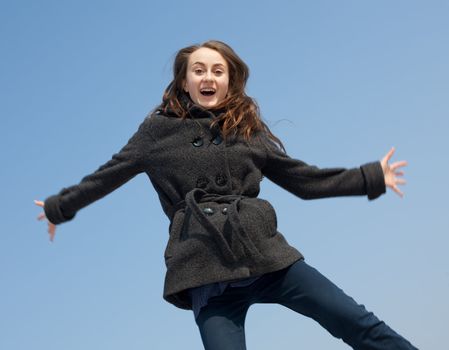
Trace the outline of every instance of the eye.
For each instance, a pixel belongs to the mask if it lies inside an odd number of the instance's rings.
[[[194,73],[199,75],[200,74],[204,73],[202,72],[204,71],[200,68],[196,68],[195,70],[194,68]]]
[[[220,76],[224,74],[224,71],[218,70],[214,72],[216,73],[215,74],[218,76]]]

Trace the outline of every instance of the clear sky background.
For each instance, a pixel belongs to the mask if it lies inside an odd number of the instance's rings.
[[[398,148],[393,160],[408,160],[403,200],[391,191],[375,201],[357,197],[303,201],[265,179],[260,196],[270,200],[278,212],[279,231],[305,255],[307,261],[421,349],[445,349],[449,343],[448,183],[449,39],[449,3],[445,1],[224,1],[28,1],[1,1],[0,16],[1,56],[0,78],[1,146],[3,153],[1,176],[0,308],[0,350],[202,349],[201,340],[191,311],[177,309],[161,299],[165,272],[163,253],[168,237],[168,220],[162,212],[155,190],[143,173],[106,197],[79,211],[74,221],[58,226],[55,243],[49,243],[45,224],[35,219],[41,211],[32,200],[44,199],[97,169],[125,144],[149,111],[160,102],[163,90],[171,79],[171,68],[175,52],[182,47],[214,38],[229,43],[252,69],[247,92],[259,102],[263,118],[284,143],[291,156],[322,167],[342,166],[351,167],[382,158],[392,145]],[[278,305],[252,305],[246,323],[248,349],[348,349],[345,344],[331,336],[315,322]]]

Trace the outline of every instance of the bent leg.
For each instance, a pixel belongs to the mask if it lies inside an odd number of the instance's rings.
[[[302,261],[298,261],[277,277],[276,281],[263,292],[270,299],[261,302],[276,302],[317,321],[334,336],[341,339],[355,349],[366,350],[403,350],[417,349],[405,339],[376,317],[372,312],[368,312],[363,305],[359,305],[339,288],[315,269]]]
[[[240,299],[235,299],[230,295],[225,292],[223,295],[210,298],[208,304],[202,308],[196,320],[197,325],[198,325],[205,350],[246,350],[244,323],[249,306],[247,303]]]

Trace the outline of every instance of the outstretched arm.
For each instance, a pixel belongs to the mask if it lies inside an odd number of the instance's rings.
[[[148,129],[148,117],[141,124],[135,134],[130,138],[125,146],[108,161],[102,165],[94,172],[82,178],[78,184],[62,189],[58,194],[50,196],[44,201],[35,201],[35,204],[43,208],[45,211],[38,216],[38,220],[43,220],[45,217],[48,221],[48,231],[52,241],[55,231],[55,225],[68,221],[73,219],[78,210],[107,195],[143,171],[145,167],[146,153],[153,141]]]
[[[370,162],[359,167],[349,169],[343,168],[320,168],[291,157],[278,148],[266,135],[262,135],[262,142],[266,149],[266,161],[262,171],[264,175],[275,183],[297,196],[303,199],[312,199],[341,196],[362,195],[367,195],[371,201],[386,192],[386,186],[390,187],[399,194],[397,185],[406,182],[396,177],[404,175],[401,171],[396,171],[399,167],[403,166],[407,163],[403,161],[388,165],[388,162],[395,150],[391,150],[381,161]]]

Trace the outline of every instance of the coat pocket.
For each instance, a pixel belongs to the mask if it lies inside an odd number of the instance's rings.
[[[269,239],[275,236],[277,232],[277,217],[273,206],[266,200],[258,198],[250,198],[241,202],[239,213],[241,223],[243,228],[251,240],[257,245],[268,239]]]
[[[275,235],[277,230],[277,215],[274,208],[268,200],[263,199],[259,199],[260,203],[259,210],[262,210],[267,226],[268,224],[269,231],[273,233],[273,235]]]
[[[173,249],[175,244],[180,239],[180,235],[183,224],[185,214],[183,210],[179,210],[174,216],[172,221],[169,227],[169,237],[164,253],[164,258],[166,263],[173,257],[174,253]]]

